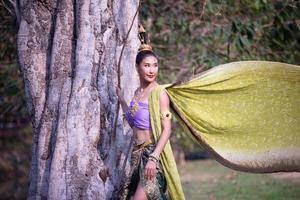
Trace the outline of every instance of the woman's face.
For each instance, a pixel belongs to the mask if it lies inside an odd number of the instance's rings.
[[[147,56],[146,56],[138,66],[137,64],[137,70],[139,74],[141,80],[143,80],[147,82],[151,82],[155,81],[157,76],[158,70],[158,59],[151,55]]]

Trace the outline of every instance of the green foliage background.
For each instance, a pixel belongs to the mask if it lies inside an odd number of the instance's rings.
[[[144,0],[140,15],[141,23],[145,26],[149,33],[155,50],[160,57],[162,74],[161,81],[166,82],[175,80],[179,72],[187,70],[191,73],[195,73],[204,68],[206,69],[221,64],[239,60],[266,60],[277,61],[296,64],[300,64],[300,1],[245,0],[241,1],[231,0],[226,1],[220,0],[193,1],[191,0],[167,0],[163,1],[155,0]]]
[[[17,47],[16,43],[17,37],[17,25],[15,17],[12,7],[4,6],[6,4],[0,3],[0,128],[8,127],[11,122],[20,124],[25,121],[28,121],[26,112],[25,107],[25,101],[23,88],[21,74],[18,67],[17,58]]]
[[[200,1],[184,0],[167,0],[163,1],[155,0],[145,0],[142,4],[142,8],[140,14],[140,22],[147,30],[151,39],[151,43],[159,57],[160,67],[159,83],[167,83],[185,80],[200,72],[224,63],[245,60],[263,60],[276,61],[294,64],[300,64],[300,2],[288,0],[283,1],[273,0],[245,0],[241,1],[233,0],[204,0]],[[175,127],[177,140],[183,146],[186,151],[193,151],[199,147],[192,142]]]

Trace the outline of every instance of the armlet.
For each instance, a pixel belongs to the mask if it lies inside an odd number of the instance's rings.
[[[172,113],[168,110],[165,111],[160,113],[161,120],[162,119],[169,119],[170,120],[172,116]]]

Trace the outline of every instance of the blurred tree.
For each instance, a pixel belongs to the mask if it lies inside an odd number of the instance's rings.
[[[98,4],[92,1],[75,2],[70,0],[56,1],[12,1],[20,23],[18,34],[18,52],[20,67],[23,75],[27,104],[33,127],[33,145],[29,183],[28,199],[113,199],[119,196],[122,178],[125,172],[124,158],[128,148],[128,140],[131,135],[129,127],[121,121],[118,110],[118,103],[115,93],[115,86],[120,79],[122,84],[126,83],[125,92],[127,98],[131,96],[138,82],[137,76],[132,76],[134,69],[134,57],[138,47],[137,30],[137,20],[132,20],[139,1],[110,1]],[[122,78],[119,77],[118,59],[124,42],[126,46],[121,64],[122,68]],[[127,40],[126,35],[132,22],[136,22]]]
[[[17,47],[16,42],[17,34],[17,22],[16,22],[13,8],[11,4],[6,4],[2,1],[0,4],[0,65],[0,128],[7,128],[20,127],[27,123],[28,117],[25,108],[25,101],[22,80],[21,75],[18,68],[17,57]]]

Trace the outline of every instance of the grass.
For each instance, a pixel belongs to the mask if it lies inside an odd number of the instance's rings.
[[[31,157],[31,153],[32,133],[30,126],[28,126],[15,132],[17,133],[11,136],[7,135],[6,137],[0,137],[0,191],[0,200],[8,200],[17,199],[19,200],[26,199],[28,180],[27,181],[29,169]]]
[[[212,200],[282,200],[300,200],[300,194],[299,173],[296,173],[296,177],[292,177],[289,179],[278,178],[277,174],[257,174],[238,172],[225,167],[213,160],[203,160],[199,161],[189,161],[184,165],[179,167],[184,192],[187,200],[199,200],[203,199]]]

